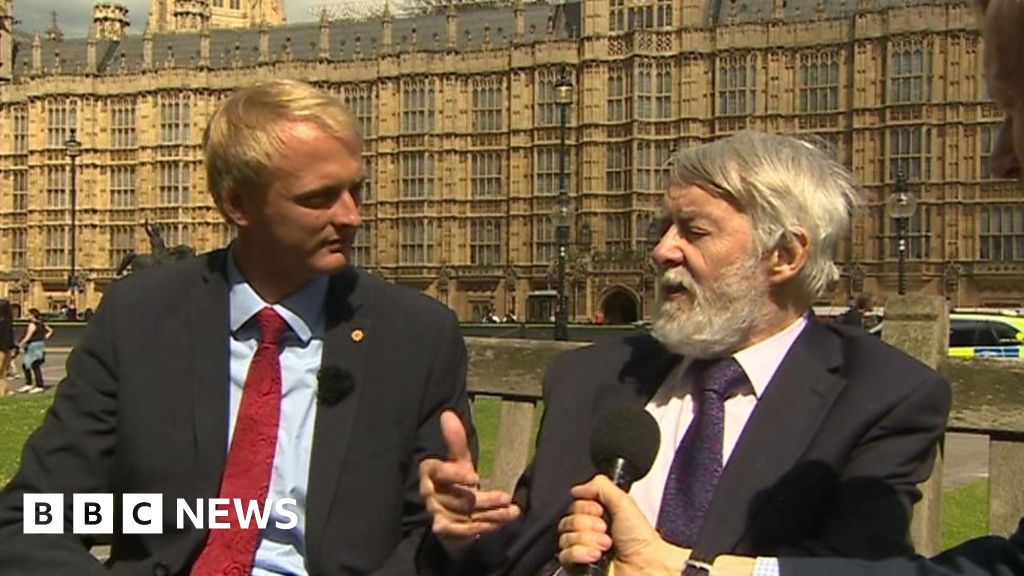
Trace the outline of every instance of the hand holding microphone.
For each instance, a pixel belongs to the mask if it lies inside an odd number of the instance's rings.
[[[440,424],[447,448],[446,459],[426,458],[420,465],[420,494],[424,499],[426,508],[433,517],[432,530],[450,554],[456,554],[480,535],[495,531],[520,515],[520,508],[513,503],[510,495],[502,491],[484,491],[479,488],[479,477],[473,463],[465,428],[457,414],[452,411],[446,411],[441,414]]]
[[[689,550],[677,547],[662,540],[627,493],[617,487],[605,476],[597,475],[587,483],[573,487],[572,494],[575,499],[567,515],[559,523],[560,562],[569,574],[577,575],[610,574],[609,565],[614,565],[614,576],[678,576],[690,554]]]
[[[633,482],[646,475],[655,459],[659,445],[660,433],[656,422],[642,407],[622,405],[603,413],[595,424],[591,438],[591,458],[599,474],[588,482],[571,489],[574,501],[567,515],[559,523],[560,562],[569,573],[593,576],[608,574],[608,565],[614,560],[616,576],[649,576],[662,573],[678,576],[681,568],[689,556],[689,551],[675,547],[663,541],[627,493]]]

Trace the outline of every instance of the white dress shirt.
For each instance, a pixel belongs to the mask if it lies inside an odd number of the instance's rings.
[[[691,361],[686,359],[673,369],[645,408],[657,421],[661,435],[661,443],[654,463],[649,473],[631,486],[630,494],[652,526],[656,525],[664,488],[675,453],[693,419],[692,375],[689,370]],[[746,424],[782,361],[807,323],[806,317],[801,317],[780,332],[733,355],[747,376],[750,384],[737,390],[725,403],[725,416],[722,460],[725,467]]]
[[[663,491],[675,453],[693,419],[694,405],[691,393],[693,376],[687,372],[692,360],[686,359],[673,369],[645,408],[657,421],[661,436],[661,442],[654,464],[647,475],[634,483],[629,493],[652,526],[656,526]],[[723,467],[728,461],[748,420],[785,356],[807,324],[807,316],[802,316],[782,331],[733,355],[747,376],[750,384],[737,390],[725,403],[725,423],[723,443]],[[778,561],[774,558],[756,558],[754,576],[779,576]],[[565,576],[566,572],[560,568],[553,576]]]

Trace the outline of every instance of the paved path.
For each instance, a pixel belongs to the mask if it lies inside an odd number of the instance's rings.
[[[988,445],[986,437],[957,433],[949,433],[946,438],[946,461],[942,489],[947,490],[988,477]],[[44,366],[44,377],[49,384],[58,383],[65,374],[65,362],[70,349],[64,348],[53,348],[47,352],[47,360]],[[19,387],[23,382],[20,378],[13,383]]]
[[[945,440],[945,463],[943,481],[943,489],[947,490],[988,477],[988,466],[989,454],[987,437],[977,435],[957,433],[948,433]]]

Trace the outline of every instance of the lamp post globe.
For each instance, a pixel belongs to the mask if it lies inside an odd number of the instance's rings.
[[[914,194],[909,190],[906,177],[902,171],[897,174],[895,189],[886,200],[886,210],[889,216],[894,219],[897,227],[897,250],[898,254],[897,273],[897,293],[902,296],[906,294],[906,262],[908,247],[908,229],[909,221],[914,215],[917,209],[917,200]]]

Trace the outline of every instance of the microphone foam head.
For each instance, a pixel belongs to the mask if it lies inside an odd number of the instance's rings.
[[[635,472],[634,480],[641,478],[648,473],[656,457],[660,442],[660,432],[656,421],[642,406],[630,405],[614,407],[602,413],[594,424],[591,437],[591,458],[597,470],[603,470],[606,465],[619,457],[628,462]]]

